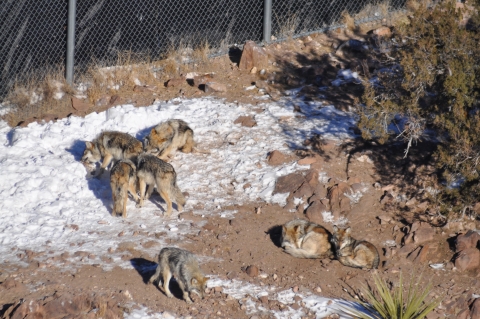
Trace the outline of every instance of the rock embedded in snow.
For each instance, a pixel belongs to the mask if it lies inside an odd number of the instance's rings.
[[[288,156],[281,152],[277,150],[274,150],[269,153],[267,157],[267,161],[269,165],[276,166],[281,165],[289,161],[289,160]]]
[[[257,126],[257,122],[255,121],[254,117],[250,115],[251,116],[240,116],[232,123],[236,124],[240,124],[241,126],[248,127],[252,127]]]

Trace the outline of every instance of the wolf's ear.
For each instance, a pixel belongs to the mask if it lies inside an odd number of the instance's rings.
[[[204,276],[203,281],[205,282],[210,279],[208,276]]]
[[[86,148],[91,149],[89,148],[93,148],[93,143],[88,141],[86,141],[85,144],[86,144]]]
[[[191,284],[194,285],[196,285],[198,282],[196,278],[192,278],[191,280]]]
[[[295,225],[297,226],[293,226],[295,227],[293,228],[295,232],[299,232],[299,227],[300,229],[299,225]]]
[[[150,132],[150,134],[154,136],[157,135],[157,130],[156,132],[155,128],[152,128]]]

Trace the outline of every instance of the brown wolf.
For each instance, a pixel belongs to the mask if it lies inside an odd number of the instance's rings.
[[[282,243],[281,245],[285,252],[297,258],[333,258],[332,248],[330,243],[331,235],[323,226],[300,219],[295,219],[282,226]]]
[[[145,199],[148,199],[152,194],[154,186],[156,185],[158,191],[167,204],[166,216],[170,216],[172,209],[172,198],[177,205],[177,210],[181,211],[186,201],[180,189],[178,188],[176,180],[176,173],[172,165],[160,159],[153,155],[143,153],[137,157],[137,176],[139,185],[140,197],[137,207],[142,207]],[[148,187],[147,193],[145,192],[147,185]]]
[[[127,204],[128,192],[133,196],[136,202],[138,202],[138,197],[136,187],[136,181],[137,181],[135,164],[129,160],[120,160],[114,164],[110,172],[110,180],[113,202],[112,216],[116,216],[120,215],[124,218],[128,217],[127,216],[126,208]]]
[[[166,247],[161,250],[158,257],[158,265],[155,273],[148,282],[153,283],[157,281],[157,286],[162,289],[169,298],[172,298],[173,296],[169,289],[169,283],[172,276],[173,275],[183,293],[184,300],[188,303],[192,303],[189,293],[193,292],[200,296],[203,299],[208,277],[205,277],[199,266],[195,255],[188,251],[182,249],[171,247]],[[163,280],[163,286],[160,286],[160,276]]]
[[[161,123],[151,130],[148,136],[145,137],[144,142],[144,146],[145,152],[158,156],[161,159],[165,160],[170,154],[178,149],[185,153],[189,153],[193,151],[194,148],[193,131],[184,120],[177,119],[173,119]]]
[[[85,150],[82,157],[82,162],[87,163],[95,163],[102,160],[102,164],[98,172],[94,174],[97,177],[103,174],[103,173],[112,160],[129,159],[134,161],[139,154],[143,152],[143,146],[141,142],[134,137],[126,133],[113,131],[105,131],[101,133],[91,142],[87,141]]]
[[[378,268],[379,262],[379,255],[375,246],[369,242],[365,241],[358,241],[351,237],[351,227],[344,229],[333,226],[333,236],[332,241],[335,247],[336,257],[343,265],[356,268],[366,268],[370,269],[374,268]]]

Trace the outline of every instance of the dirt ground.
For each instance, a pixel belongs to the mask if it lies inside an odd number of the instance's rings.
[[[326,179],[314,193],[325,199],[332,188],[344,182],[351,187],[361,185],[362,198],[345,210],[338,211],[336,217],[346,217],[357,238],[367,240],[376,245],[381,257],[379,270],[363,270],[342,266],[337,260],[297,259],[283,252],[279,244],[282,224],[295,218],[306,218],[303,206],[285,208],[258,201],[225,209],[236,210],[235,218],[211,217],[207,219],[188,211],[178,217],[190,221],[199,233],[170,243],[201,255],[213,257],[203,261],[201,266],[204,271],[221,279],[237,280],[259,286],[272,286],[277,292],[288,289],[304,294],[313,293],[320,296],[352,300],[362,296],[362,287],[373,282],[371,274],[376,273],[393,285],[398,284],[400,273],[408,283],[411,275],[420,288],[431,282],[432,291],[429,297],[443,296],[442,304],[427,318],[469,318],[473,300],[472,294],[480,291],[480,280],[476,271],[459,271],[452,262],[455,254],[455,237],[469,229],[477,229],[476,221],[467,221],[455,224],[436,223],[432,217],[419,217],[414,207],[422,203],[421,198],[416,198],[413,204],[408,201],[418,193],[418,179],[429,175],[423,168],[428,167],[430,158],[419,151],[433,146],[426,144],[413,151],[409,159],[402,159],[404,146],[388,150],[377,145],[352,140],[340,145],[326,141],[319,144],[307,140],[305,150],[286,160],[296,161],[305,158],[315,159],[309,170],[326,172]],[[302,311],[304,318],[321,318],[306,307],[301,297],[289,305],[267,298],[253,299],[260,312],[247,314],[248,304],[246,298],[238,300],[224,292],[222,287],[209,287],[203,301],[193,295],[194,304],[188,305],[182,300],[175,283],[170,283],[177,298],[169,299],[156,287],[147,282],[155,267],[155,256],[148,256],[133,249],[131,262],[133,269],[115,268],[108,272],[97,266],[85,266],[74,272],[60,262],[58,267],[44,268],[31,252],[25,252],[27,267],[4,263],[0,270],[0,317],[5,318],[49,318],[53,312],[56,318],[117,318],[143,305],[152,312],[168,312],[177,316],[196,318],[270,318],[287,310]],[[343,110],[353,107],[353,100],[361,94],[361,86],[351,82],[337,87],[330,85],[340,69],[356,70],[363,76],[366,68],[374,72],[377,61],[361,52],[336,52],[334,48],[355,35],[342,33],[314,35],[307,39],[290,40],[282,44],[274,44],[268,48],[272,68],[266,75],[241,71],[231,62],[239,58],[234,51],[231,56],[219,58],[210,67],[210,72],[215,72],[215,81],[227,84],[227,93],[212,93],[216,96],[241,103],[258,103],[257,97],[267,92],[273,101],[288,88],[303,87],[306,99],[322,99]],[[154,92],[132,92],[120,95],[115,103],[92,110],[99,111],[114,105],[134,102],[136,106],[149,105],[156,99],[167,100],[180,95],[189,98],[210,95],[186,82],[178,86],[162,87]],[[411,240],[412,227],[430,230],[428,238]],[[262,90],[244,90],[253,84],[258,86],[262,81],[267,83]],[[407,197],[398,206],[389,198],[395,195]],[[57,301],[70,300],[71,307],[67,309]],[[326,86],[330,89],[320,96],[317,88]],[[429,264],[444,264],[444,269],[433,269]],[[331,222],[322,222],[330,232],[333,226]]]

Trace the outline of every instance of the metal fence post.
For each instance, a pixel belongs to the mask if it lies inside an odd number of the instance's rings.
[[[73,85],[74,65],[74,60],[75,38],[75,28],[76,6],[76,0],[68,0],[68,10],[67,33],[67,41],[66,64],[66,80],[69,85]]]
[[[264,9],[263,30],[263,37],[264,43],[270,43],[271,39],[271,26],[272,6],[272,0],[264,0]]]

